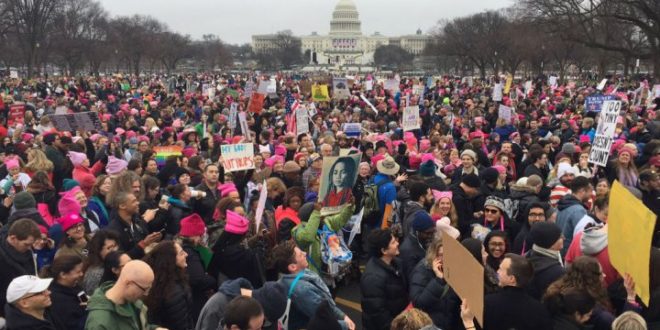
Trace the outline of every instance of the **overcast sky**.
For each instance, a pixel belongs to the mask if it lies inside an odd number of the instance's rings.
[[[112,16],[137,14],[150,15],[167,24],[171,30],[190,35],[194,38],[200,38],[204,34],[215,34],[228,43],[250,43],[252,34],[266,34],[288,29],[292,30],[296,35],[307,35],[314,31],[327,35],[332,12],[338,0],[156,0],[99,0]],[[354,0],[360,15],[363,34],[370,35],[377,31],[386,36],[413,34],[419,27],[425,32],[430,31],[439,19],[458,17],[489,9],[497,9],[513,5],[513,0]]]

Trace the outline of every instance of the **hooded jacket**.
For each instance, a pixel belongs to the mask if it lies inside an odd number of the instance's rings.
[[[457,324],[461,323],[457,313],[460,308],[461,301],[444,279],[437,278],[430,265],[423,258],[415,267],[411,275],[409,291],[413,306],[429,314],[433,321],[434,325],[442,329],[455,329]]]
[[[565,260],[567,264],[573,263],[578,257],[584,255],[594,257],[597,259],[602,268],[605,275],[605,283],[609,286],[617,281],[620,277],[617,271],[615,270],[610,261],[608,249],[608,235],[607,230],[601,227],[592,227],[576,235],[567,252]]]
[[[409,200],[404,205],[404,214],[402,226],[403,233],[403,237],[408,238],[410,233],[413,231],[412,226],[413,221],[416,213],[421,211],[423,212],[427,212],[424,207],[421,203],[415,201]]]
[[[115,284],[111,282],[106,282],[101,285],[90,299],[88,306],[88,315],[85,327],[86,330],[139,330],[154,329],[158,326],[147,324],[147,307],[139,300],[132,303],[128,303],[121,305],[117,305],[105,296],[106,292]]]
[[[558,213],[556,223],[562,230],[562,232],[564,239],[564,244],[562,250],[562,256],[564,256],[573,239],[574,230],[577,224],[587,213],[587,209],[583,205],[574,195],[570,194],[563,197],[558,203]]]
[[[250,282],[243,278],[237,278],[239,279],[225,281],[220,287],[217,293],[214,294],[205,304],[201,311],[194,330],[216,330],[221,321],[224,317],[225,309],[229,302],[236,297],[241,295],[241,289],[247,289],[252,290],[253,288]]]
[[[515,184],[511,186],[510,198],[515,206],[517,201],[517,208],[514,212],[512,220],[525,226],[527,223],[527,217],[529,210],[530,205],[534,203],[539,203],[540,199],[533,188],[526,185],[519,185]]]
[[[36,208],[29,208],[27,209],[15,210],[8,218],[6,227],[8,227],[15,221],[20,219],[27,218],[32,220],[38,225],[42,226],[46,228],[50,228],[50,227],[43,218],[42,216]]]
[[[530,295],[534,298],[540,301],[547,288],[555,281],[561,277],[565,272],[565,271],[559,260],[539,253],[534,250],[530,250],[526,255],[526,257],[532,265],[534,270],[534,275],[527,287]]]

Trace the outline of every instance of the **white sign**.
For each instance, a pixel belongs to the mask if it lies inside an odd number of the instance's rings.
[[[259,231],[259,228],[262,221],[263,212],[264,212],[267,199],[268,192],[267,191],[267,184],[266,180],[264,180],[261,187],[260,196],[258,201],[257,208],[255,214],[255,224],[256,228],[255,231],[258,235]]]
[[[237,118],[238,110],[238,103],[234,102],[232,102],[230,107],[229,122],[229,126],[231,129],[235,129],[236,127]]]
[[[373,90],[373,84],[374,84],[373,80],[366,80],[365,85],[365,86],[366,91],[370,91]]]
[[[254,163],[254,145],[251,143],[243,143],[241,144],[222,145],[221,150],[223,166],[225,172],[229,172],[247,170],[255,168]]]
[[[595,137],[593,142],[588,161],[593,164],[596,164],[600,166],[606,166],[608,160],[615,131],[616,121],[619,116],[621,105],[621,101],[604,101],[600,115]]]
[[[19,77],[18,75],[18,71],[16,70],[11,70],[10,73],[10,78],[14,79],[18,79]]]
[[[310,103],[309,104],[309,110],[308,108],[309,117],[313,117],[317,114],[317,110],[315,105],[316,104],[312,102]]]
[[[364,206],[357,215],[352,216],[348,223],[350,224],[353,223],[352,227],[347,244],[347,246],[350,246],[356,235],[356,234],[360,234],[361,230],[361,222],[363,217],[364,211]]]
[[[603,79],[597,86],[597,90],[603,90],[603,89],[605,86],[607,82],[607,79]]]
[[[348,88],[348,80],[345,78],[334,78],[333,81],[333,97],[336,99],[346,99],[350,97],[350,92]]]
[[[251,97],[253,92],[254,92],[254,84],[252,81],[248,81],[250,82],[247,82],[245,87],[244,94],[246,97],[247,98]]]
[[[238,113],[239,123],[241,128],[241,132],[247,141],[250,141],[251,139],[250,131],[249,130],[246,117],[246,112],[242,111]]]
[[[385,81],[384,86],[385,89],[391,91],[392,94],[394,94],[399,91],[399,81],[398,81],[394,79],[389,79]]]
[[[502,83],[498,83],[493,86],[492,96],[493,100],[497,102],[501,102],[503,98],[503,85]]]
[[[359,138],[361,133],[361,124],[359,123],[345,123],[343,126],[343,130],[347,137],[350,137]]]
[[[296,127],[297,131],[296,135],[298,136],[301,134],[310,132],[309,131],[309,115],[308,111],[305,107],[301,106],[296,110]]]
[[[554,76],[550,76],[548,80],[548,85],[551,86],[557,86],[557,83],[558,77]]]
[[[425,87],[422,85],[416,85],[414,86],[413,87],[413,94],[416,95],[423,95]]]
[[[525,89],[525,95],[529,95],[529,94],[533,87],[533,82],[530,80],[525,82],[524,91]]]
[[[499,106],[498,113],[498,118],[503,118],[505,119],[507,123],[511,124],[513,108],[500,104]]]
[[[410,106],[404,108],[403,114],[402,125],[404,131],[408,131],[418,129],[420,128],[419,119],[420,118],[419,113],[419,106]]]
[[[360,97],[376,114],[378,114],[378,110],[375,107],[365,96],[361,94]]]

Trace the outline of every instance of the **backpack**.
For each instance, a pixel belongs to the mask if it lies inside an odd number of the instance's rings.
[[[381,221],[379,218],[381,214],[379,203],[378,192],[379,188],[384,184],[388,182],[387,180],[382,180],[376,185],[372,179],[364,188],[364,192],[362,200],[364,209],[363,218],[363,223],[372,226],[377,224]]]
[[[334,278],[345,273],[346,269],[350,267],[352,259],[352,252],[346,245],[344,239],[338,233],[331,230],[325,224],[322,230],[317,230],[321,241],[321,258],[326,267],[325,271],[330,277]]]

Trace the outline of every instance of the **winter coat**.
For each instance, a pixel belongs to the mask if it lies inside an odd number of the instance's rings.
[[[539,203],[540,200],[534,189],[528,186],[524,185],[517,185],[515,184],[511,186],[511,191],[509,196],[513,203],[513,205],[517,205],[513,220],[518,223],[523,225],[527,223],[528,218],[529,208],[533,203]]]
[[[154,329],[158,326],[147,324],[147,309],[140,299],[132,303],[117,305],[108,299],[104,294],[115,284],[110,282],[105,282],[99,287],[92,296],[88,304],[88,315],[85,326],[85,330],[135,330]]]
[[[556,223],[562,230],[562,233],[564,237],[564,244],[562,250],[562,256],[564,256],[573,239],[573,235],[575,227],[580,220],[587,214],[587,210],[580,201],[576,199],[574,195],[570,194],[563,197],[558,203],[558,211]]]
[[[550,316],[544,306],[538,301],[529,296],[524,289],[510,286],[506,286],[496,293],[486,295],[484,299],[484,329],[495,330],[522,329],[532,329],[547,330],[552,329],[552,324]]]
[[[552,320],[553,324],[553,329],[558,330],[582,330],[591,329],[590,327],[586,327],[579,324],[575,321],[566,316],[562,315],[557,315],[559,316],[555,316]]]
[[[225,276],[230,279],[245,278],[249,280],[254,287],[261,287],[264,281],[263,274],[262,257],[258,249],[251,249],[241,243],[225,246],[220,246],[217,241],[213,248],[213,256],[208,267],[208,273],[215,278],[222,278]]]
[[[456,295],[445,280],[437,277],[424,258],[415,267],[411,276],[409,291],[413,306],[429,314],[435,326],[442,329],[455,329],[460,322],[457,312],[460,310],[460,301]]]
[[[531,250],[527,253],[526,257],[532,265],[534,270],[534,274],[532,279],[528,285],[529,294],[534,298],[540,301],[547,288],[555,281],[561,277],[566,272],[558,259],[554,259],[548,256],[540,254],[533,250]]]
[[[66,287],[61,285],[55,281],[52,281],[50,287],[52,304],[50,309],[56,319],[68,329],[74,330],[77,329],[84,329],[86,317],[86,307],[81,305],[78,294],[84,290],[80,287]]]
[[[24,275],[37,275],[37,268],[36,261],[33,256],[32,251],[28,251],[24,253],[20,253],[13,248],[7,241],[7,236],[4,232],[0,237],[0,269],[3,271],[0,271],[0,306],[4,306],[6,302],[6,297],[7,289],[11,281],[15,278]]]
[[[451,190],[453,194],[452,200],[456,209],[458,217],[458,228],[461,234],[461,237],[470,237],[471,227],[472,224],[476,223],[473,212],[475,212],[474,203],[474,198],[470,198],[466,193],[459,185],[455,185]]]
[[[206,302],[201,311],[196,323],[195,330],[216,330],[221,321],[223,320],[226,307],[233,298],[241,295],[241,289],[247,289],[252,290],[253,288],[249,281],[243,278],[239,278],[234,280],[230,280],[223,282],[218,291]]]
[[[14,306],[15,305],[7,304],[4,307],[4,315],[6,315],[6,320],[7,330],[67,330],[67,328],[53,318],[53,313],[47,309],[44,315],[46,320],[41,320],[24,313]]]
[[[192,214],[193,212],[192,208],[178,199],[171,197],[168,199],[168,203],[170,203],[169,213],[169,217],[167,219],[167,225],[165,231],[166,234],[170,236],[174,236],[178,234],[180,229],[180,223],[182,219]]]
[[[198,214],[203,219],[207,226],[214,222],[213,217],[217,201],[220,199],[220,195],[217,189],[212,189],[208,187],[205,183],[203,183],[195,187],[195,190],[202,191],[206,193],[205,197],[199,199],[195,198],[191,200],[193,212]]]
[[[92,196],[89,200],[87,208],[88,207],[91,211],[95,212],[98,217],[101,228],[105,228],[109,223],[109,216],[110,210],[108,206],[105,202],[105,196]]]
[[[119,242],[118,242],[120,250],[125,251],[133,259],[141,259],[145,253],[142,247],[139,246],[139,242],[145,238],[148,234],[148,231],[145,222],[137,216],[134,216],[132,221],[133,225],[133,231],[130,230],[130,226],[123,221],[119,216],[117,212],[113,212],[111,215],[111,219],[107,229],[115,231],[119,236]]]
[[[33,220],[37,225],[42,226],[46,228],[50,228],[50,227],[43,218],[42,216],[36,208],[30,208],[24,209],[14,211],[7,219],[7,227],[11,226],[13,222],[20,219],[27,218]]]
[[[620,278],[619,274],[613,266],[610,261],[608,249],[608,236],[607,232],[596,228],[590,228],[576,235],[567,252],[565,260],[567,264],[573,263],[579,256],[586,255],[596,258],[601,266],[605,277],[604,281],[608,287]]]
[[[397,192],[396,187],[392,181],[389,176],[381,173],[377,173],[374,177],[373,182],[375,184],[381,184],[378,190],[377,196],[378,196],[379,209],[381,210],[381,214],[379,214],[379,221],[375,224],[374,228],[380,228],[382,224],[382,220],[384,212],[386,205],[391,204],[396,200]]]
[[[413,201],[407,201],[404,205],[403,218],[402,227],[403,237],[407,237],[413,232],[412,225],[416,212],[427,212],[424,208],[419,202]]]
[[[410,283],[412,274],[414,269],[419,262],[425,257],[426,251],[415,234],[411,232],[404,240],[399,249],[401,254],[399,256],[402,261],[402,270],[406,283]]]
[[[399,263],[396,259],[392,261],[391,265],[388,265],[379,258],[372,257],[367,263],[366,268],[361,278],[360,285],[362,296],[361,300],[363,324],[364,328],[377,330],[382,329],[389,329],[391,322],[397,315],[403,311],[408,304],[408,298],[405,281],[399,270]]]
[[[154,307],[148,308],[148,318],[150,323],[156,324],[170,330],[186,330],[193,329],[194,325],[194,321],[192,317],[192,297],[189,289],[182,282],[175,282],[170,289],[169,295],[161,302],[157,314]]]
[[[183,250],[187,253],[186,261],[188,265],[186,269],[191,290],[193,302],[192,309],[192,318],[196,320],[208,297],[208,292],[216,289],[216,280],[205,271],[205,267],[200,254],[193,246],[185,242],[182,245]]]

